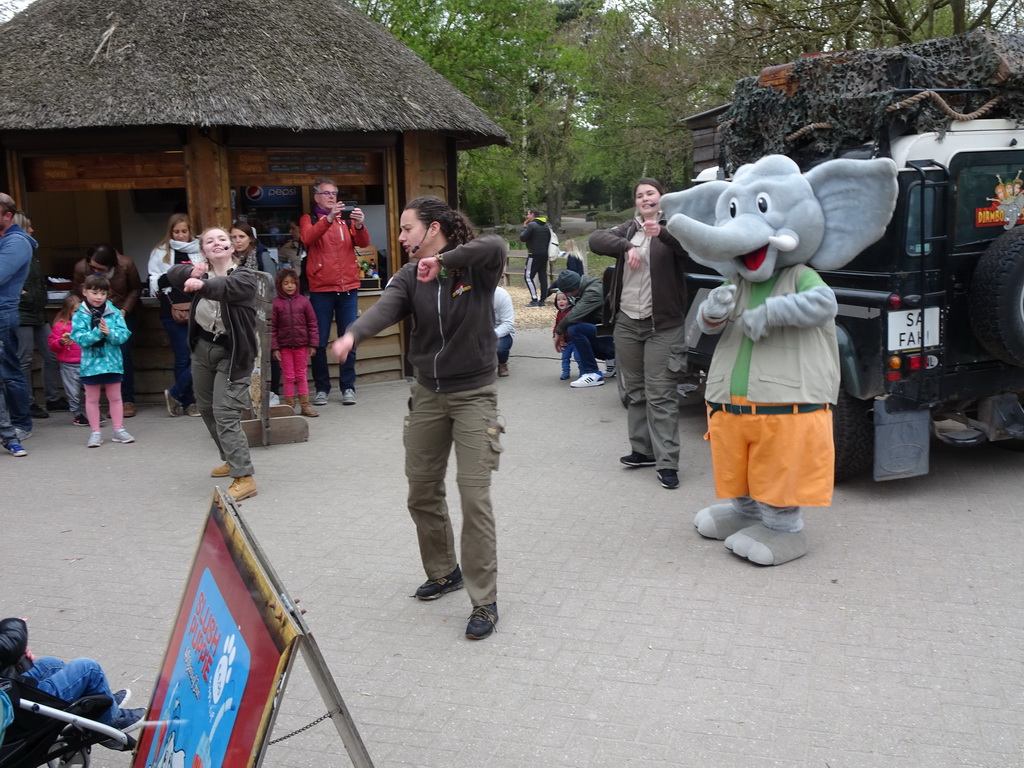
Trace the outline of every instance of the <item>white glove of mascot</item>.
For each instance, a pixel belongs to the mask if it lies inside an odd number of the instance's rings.
[[[719,286],[710,291],[702,306],[702,310],[705,320],[713,324],[719,323],[727,317],[735,306],[737,289],[735,285],[728,284]]]

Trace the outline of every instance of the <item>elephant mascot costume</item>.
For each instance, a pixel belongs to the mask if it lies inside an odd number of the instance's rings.
[[[668,229],[696,261],[721,273],[726,280],[710,292],[697,313],[701,331],[720,336],[706,378],[708,423],[717,497],[730,500],[698,511],[694,521],[700,535],[720,540],[734,553],[760,565],[778,565],[800,557],[808,552],[800,506],[829,506],[835,481],[831,404],[835,404],[840,385],[839,358],[835,327],[838,300],[814,269],[838,269],[882,236],[894,210],[897,194],[896,165],[888,159],[826,161],[803,175],[795,162],[785,156],[771,155],[737,169],[732,182],[714,181],[661,197]]]

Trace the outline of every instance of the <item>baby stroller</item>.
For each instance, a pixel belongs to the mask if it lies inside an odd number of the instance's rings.
[[[73,702],[66,702],[11,678],[0,677],[0,691],[7,695],[14,709],[14,722],[8,726],[0,744],[0,768],[32,768],[45,765],[49,768],[89,767],[91,746],[108,741],[114,749],[125,750],[133,749],[136,743],[134,738],[121,731],[97,721],[92,718],[110,708],[112,701],[107,695],[93,695],[81,697]]]

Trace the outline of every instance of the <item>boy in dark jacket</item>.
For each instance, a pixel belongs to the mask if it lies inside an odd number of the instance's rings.
[[[573,343],[577,351],[581,377],[569,384],[573,389],[599,386],[604,384],[604,376],[598,368],[597,359],[605,359],[608,365],[607,375],[614,375],[614,342],[610,336],[597,336],[597,325],[601,323],[604,298],[602,281],[598,278],[586,275],[582,277],[572,270],[562,270],[555,284],[559,290],[575,300],[572,308],[556,325],[554,331],[555,350],[561,353],[568,342]]]
[[[130,693],[126,688],[112,694],[105,674],[99,664],[92,659],[78,658],[66,663],[53,657],[35,658],[28,646],[27,622],[20,618],[5,618],[0,621],[0,676],[16,679],[67,702],[73,701],[83,696],[100,694],[110,697],[112,705],[96,719],[121,731],[142,719],[146,712],[145,708],[123,709],[121,705],[127,702]]]

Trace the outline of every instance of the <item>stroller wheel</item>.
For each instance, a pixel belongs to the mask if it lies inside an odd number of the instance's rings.
[[[58,757],[47,762],[48,768],[89,768],[90,764],[90,751],[88,747],[84,748],[64,757]]]

